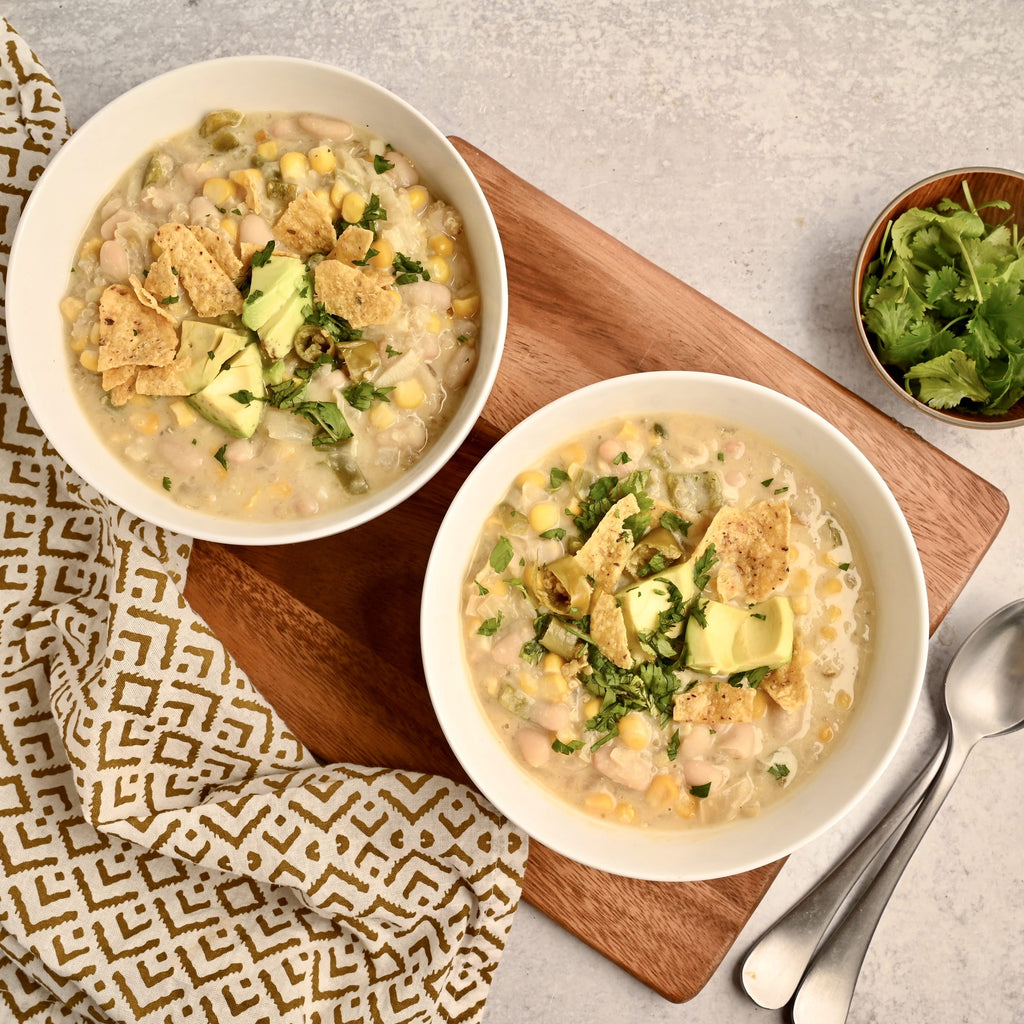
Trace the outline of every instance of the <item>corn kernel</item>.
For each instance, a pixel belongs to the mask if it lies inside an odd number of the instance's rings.
[[[684,793],[675,807],[676,813],[682,818],[687,819],[691,819],[697,814],[697,799],[688,793]]]
[[[309,161],[304,153],[296,151],[290,151],[281,156],[279,164],[282,180],[300,181],[307,176],[309,169]]]
[[[442,328],[442,323],[440,318],[435,312],[430,311],[426,317],[423,325],[425,330],[430,333],[435,335],[439,334]]]
[[[85,307],[85,303],[79,298],[74,296],[66,296],[61,302],[59,307],[62,315],[68,323],[73,323],[78,317]]]
[[[372,407],[368,414],[368,418],[369,422],[374,429],[383,430],[393,425],[397,417],[393,408],[387,403],[379,402]]]
[[[153,436],[160,430],[160,418],[158,414],[154,412],[138,418],[132,423],[137,432],[146,436]]]
[[[412,210],[416,211],[422,208],[427,204],[429,197],[427,190],[422,185],[416,185],[409,188],[406,193]]]
[[[531,528],[537,533],[541,534],[555,527],[559,520],[559,506],[552,502],[539,502],[531,508],[528,517]]]
[[[826,743],[831,741],[834,737],[834,731],[831,725],[826,723],[819,729],[818,738],[821,742]]]
[[[585,808],[592,813],[597,814],[605,814],[611,812],[615,806],[615,801],[611,794],[604,792],[589,793],[584,802]]]
[[[103,238],[96,236],[83,243],[80,253],[80,258],[85,258],[97,254],[103,243]]]
[[[234,184],[226,178],[216,176],[207,179],[203,184],[202,192],[204,197],[216,206],[221,207],[235,199],[236,193]]]
[[[330,189],[329,196],[331,204],[338,210],[340,210],[345,196],[348,194],[348,190],[344,183],[336,180]]]
[[[466,637],[472,637],[477,635],[479,629],[482,624],[482,620],[479,617],[471,616],[465,620]]]
[[[645,802],[656,811],[663,811],[667,810],[676,803],[680,796],[680,787],[672,777],[666,774],[657,774],[645,792]]]
[[[828,606],[826,613],[827,617],[830,622],[834,623],[841,619],[843,614],[842,608],[838,605],[833,604],[833,605]]]
[[[90,342],[98,347],[101,330],[99,322],[97,320],[92,326],[89,333],[89,338]]]
[[[229,217],[225,217],[219,222],[219,227],[227,236],[233,240],[237,240],[238,230],[237,222],[233,219]]]
[[[284,498],[289,496],[292,492],[292,486],[286,481],[277,481],[269,486],[268,490],[273,497],[278,498]]]
[[[428,259],[426,268],[430,275],[430,279],[442,284],[447,284],[451,278],[451,267],[447,260],[438,256],[433,256]]]
[[[563,461],[568,465],[577,464],[581,464],[585,461],[586,455],[585,450],[579,442],[570,444],[563,448],[560,454]]]
[[[618,821],[624,824],[631,824],[636,818],[636,808],[630,803],[625,801],[618,804],[615,809],[615,816]]]
[[[393,403],[403,409],[416,409],[423,403],[425,396],[423,388],[419,381],[414,378],[409,378],[398,383],[390,396]]]
[[[650,741],[650,728],[644,716],[639,712],[628,712],[618,723],[619,738],[628,749],[639,750],[644,749]]]
[[[79,360],[82,366],[86,369],[94,372],[98,370],[98,350],[90,347],[83,350],[79,356]]]
[[[836,695],[834,704],[839,708],[843,710],[847,710],[852,706],[853,698],[851,694],[845,690],[840,690]]]
[[[467,319],[473,318],[479,313],[480,305],[480,298],[477,294],[452,300],[452,309],[455,316],[460,318]]]
[[[544,671],[556,672],[560,672],[565,663],[565,659],[560,655],[554,652],[547,652],[543,657],[541,661],[541,666]]]
[[[308,154],[309,165],[313,171],[319,174],[326,174],[331,172],[335,169],[337,162],[334,152],[329,146],[324,145],[312,148]]]
[[[759,688],[754,694],[752,711],[754,719],[758,719],[762,717],[766,714],[768,705],[768,698]]]
[[[88,335],[79,333],[81,334],[72,334],[69,344],[73,352],[81,354],[89,343]]]
[[[173,401],[170,407],[171,411],[175,418],[178,426],[188,426],[194,423],[197,418],[196,412],[183,400]]]
[[[542,488],[546,485],[547,479],[542,472],[535,470],[521,472],[516,478],[516,483],[521,489],[530,486]]]
[[[536,676],[529,672],[524,671],[519,674],[518,681],[519,689],[529,696],[533,696],[537,694],[538,688],[538,681]]]
[[[343,199],[340,209],[343,219],[349,223],[358,223],[362,218],[364,214],[366,206],[366,202],[361,195],[355,192],[349,192]]]
[[[508,585],[504,579],[496,578],[488,584],[488,589],[491,594],[498,598],[505,597],[508,592]]]
[[[792,597],[790,600],[792,610],[795,615],[800,615],[807,614],[810,609],[810,600],[807,594],[802,594]]]
[[[640,436],[636,424],[631,421],[624,422],[617,435],[617,438],[623,440],[635,440]]]
[[[833,577],[824,582],[822,589],[823,594],[827,596],[835,596],[842,592],[843,588],[842,581],[837,577]]]
[[[793,590],[798,592],[808,590],[811,582],[809,573],[806,568],[801,568],[792,574],[791,581],[791,586]]]
[[[595,696],[590,698],[584,703],[583,712],[586,720],[593,718],[601,710],[602,704],[602,700]]]
[[[800,654],[800,663],[805,667],[809,666],[814,661],[816,656],[813,651],[806,647],[801,649]]]
[[[448,257],[454,253],[454,240],[449,236],[443,233],[438,233],[428,237],[428,246],[437,256]]]
[[[377,238],[370,246],[376,251],[376,255],[370,258],[369,262],[371,266],[380,269],[387,269],[392,266],[396,254],[394,249],[390,242],[382,238]]]
[[[539,697],[544,700],[557,703],[565,699],[568,694],[568,684],[561,672],[544,672],[539,680],[537,692]]]
[[[820,633],[821,636],[824,640],[829,641],[836,639],[837,633],[836,629],[830,625],[826,625],[821,628]]]
[[[277,159],[278,153],[278,145],[277,140],[270,139],[259,144],[256,148],[256,152],[263,160],[273,160]]]

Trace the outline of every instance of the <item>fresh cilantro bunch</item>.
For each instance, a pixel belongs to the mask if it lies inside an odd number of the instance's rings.
[[[966,207],[946,197],[933,208],[908,210],[887,227],[876,259],[869,265],[860,295],[863,323],[883,364],[903,371],[906,390],[936,409],[960,408],[989,415],[1003,414],[1024,396],[1024,242],[1010,214],[998,225],[989,225],[979,214],[986,208],[1010,211],[1009,203],[999,199],[975,207],[966,181],[962,184]]]

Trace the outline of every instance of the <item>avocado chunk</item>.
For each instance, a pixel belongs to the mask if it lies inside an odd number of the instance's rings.
[[[203,389],[188,398],[188,402],[206,419],[235,437],[248,438],[254,434],[262,416],[264,404],[261,400],[265,395],[262,362],[258,346],[252,344],[246,346],[229,360],[224,369]],[[253,394],[253,399],[247,402],[240,401],[233,395],[244,390]]]
[[[181,339],[178,359],[187,360],[189,364],[182,374],[182,380],[191,395],[207,387],[217,375],[224,363],[243,349],[250,339],[250,333],[203,321],[184,320],[181,326]]]
[[[793,650],[793,614],[788,598],[775,597],[745,609],[710,600],[702,605],[706,625],[701,625],[696,616],[691,614],[686,626],[687,666],[695,671],[715,675],[730,675],[763,667],[773,669],[790,662]]]
[[[671,607],[670,590],[664,580],[671,582],[679,591],[684,603],[694,595],[693,559],[671,565],[668,569],[624,590],[616,595],[622,611],[631,645],[639,633],[649,633],[658,627],[660,614]]]
[[[249,294],[243,306],[242,323],[257,332],[268,357],[273,360],[281,358],[291,350],[295,334],[305,321],[305,308],[311,305],[311,287],[308,271],[303,261],[295,257],[272,253],[265,263],[253,267]]]

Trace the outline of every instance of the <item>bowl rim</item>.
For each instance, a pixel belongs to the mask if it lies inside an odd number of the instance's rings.
[[[420,617],[421,656],[429,694],[446,740],[475,787],[502,813],[545,846],[580,863],[614,874],[655,881],[691,881],[731,875],[761,867],[793,852],[830,828],[863,798],[889,763],[903,739],[919,700],[926,666],[929,626],[926,586],[916,544],[894,496],[871,463],[844,434],[806,406],[768,387],[719,374],[669,370],[629,374],[596,382],[552,401],[509,430],[471,471],[451,503],[436,536],[424,576]],[[759,418],[785,413],[786,433],[801,441],[800,430],[815,430],[814,446],[839,457],[827,474],[816,465],[809,468],[835,492],[840,467],[856,476],[858,501],[884,513],[891,528],[874,554],[863,542],[860,547],[880,591],[881,559],[897,577],[889,598],[907,616],[898,629],[880,613],[875,616],[881,651],[894,656],[884,669],[871,669],[873,677],[890,671],[905,684],[898,694],[875,683],[876,698],[861,710],[864,724],[845,738],[795,791],[809,795],[800,801],[784,797],[756,818],[695,830],[635,830],[594,819],[551,793],[513,760],[484,714],[465,668],[461,629],[461,589],[483,515],[506,491],[516,471],[544,456],[559,440],[582,432],[587,426],[631,411],[667,409],[669,402],[655,404],[659,395],[669,391],[687,408],[732,421],[769,436]],[[882,719],[887,734],[884,740],[867,732],[889,701],[893,705]],[[629,403],[623,397],[632,387],[653,398]],[[853,782],[842,773],[854,757],[859,777]],[[809,458],[779,442],[800,463]],[[813,792],[813,817],[805,814]],[[473,701],[473,713],[466,715],[466,699]],[[821,800],[835,791],[839,798]]]
[[[297,57],[255,54],[228,56],[181,65],[144,80],[111,100],[88,118],[53,155],[25,203],[11,247],[6,298],[8,345],[16,378],[36,422],[62,458],[93,489],[128,512],[172,532],[207,541],[254,546],[307,541],[353,529],[389,511],[420,489],[446,465],[474,426],[494,386],[504,348],[508,322],[508,285],[504,252],[494,216],[476,176],[454,145],[428,118],[400,96],[357,73],[330,64]],[[391,111],[402,133],[424,147],[414,153],[421,165],[441,162],[457,171],[455,186],[482,292],[489,297],[481,326],[480,353],[474,375],[452,417],[422,457],[396,481],[345,508],[308,519],[253,522],[185,508],[135,476],[100,444],[84,410],[73,418],[46,397],[47,373],[60,375],[62,391],[69,392],[71,367],[64,345],[53,345],[44,371],[33,338],[42,332],[64,340],[64,323],[56,309],[40,314],[38,303],[32,303],[33,275],[41,265],[37,236],[59,215],[47,211],[56,201],[62,209],[73,200],[55,200],[57,191],[71,182],[80,163],[87,168],[107,156],[108,143],[119,161],[116,170],[90,184],[72,233],[77,246],[95,208],[129,166],[158,141],[188,127],[194,110],[210,108],[201,85],[231,83],[225,91],[230,97],[254,95],[253,102],[227,103],[251,110],[286,109],[260,100],[272,96],[271,82],[284,80],[289,95],[326,89],[324,107],[346,117],[345,100],[360,108],[355,120],[366,110]],[[145,104],[159,101],[167,96],[154,119],[160,129],[130,135],[118,120],[130,116],[140,121]],[[447,180],[436,187],[445,196],[454,189]],[[68,421],[90,428],[76,436]],[[95,452],[86,451],[85,433],[92,439]],[[66,279],[61,278],[58,298],[66,291]],[[49,317],[46,328],[39,327],[40,316]],[[112,126],[118,137],[109,143]],[[66,253],[55,249],[58,261]]]
[[[868,336],[863,323],[860,294],[868,265],[877,253],[878,243],[871,242],[879,229],[892,219],[892,211],[908,200],[918,190],[939,180],[970,174],[997,174],[1024,181],[1024,172],[994,166],[973,165],[955,168],[929,175],[906,188],[890,201],[876,217],[866,232],[859,247],[854,266],[851,295],[855,326],[861,347],[871,364],[885,384],[911,407],[937,420],[957,426],[985,430],[1000,430],[1024,425],[1024,399],[1015,404],[1023,408],[1020,414],[1007,413],[992,417],[969,412],[959,412],[934,408],[908,392],[881,361]]]

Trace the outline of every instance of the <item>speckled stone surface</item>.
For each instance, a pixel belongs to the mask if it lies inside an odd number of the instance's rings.
[[[937,740],[943,671],[954,649],[976,623],[1007,600],[1024,596],[1024,431],[971,431],[950,427],[905,408],[872,371],[858,348],[850,306],[850,270],[865,231],[884,203],[909,184],[934,172],[971,164],[1024,168],[1023,102],[1020,91],[1021,9],[1016,0],[958,3],[691,0],[687,3],[490,0],[433,4],[180,0],[8,1],[3,12],[55,77],[75,126],[127,88],[162,71],[196,60],[241,53],[279,53],[330,62],[367,75],[411,101],[447,133],[464,137],[520,175],[783,344],[1000,487],[1010,499],[1011,517],[932,642],[926,693],[902,748],[870,798],[847,821],[791,858],[718,972],[694,1000],[678,1006],[666,1002],[525,904],[519,912],[489,1000],[486,1024],[551,1020],[560,1024],[697,1021],[762,1022],[787,1018],[753,1006],[738,985],[738,966],[748,945],[828,868],[891,795],[901,790]],[[980,745],[907,871],[874,938],[852,1005],[850,1021],[1006,1024],[1020,1020],[1024,989],[1024,814],[1018,781],[1024,776],[1024,733]]]

